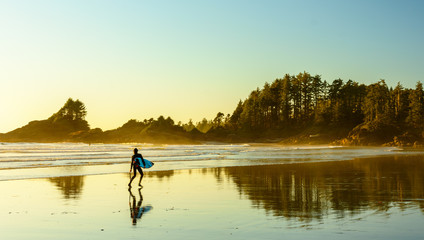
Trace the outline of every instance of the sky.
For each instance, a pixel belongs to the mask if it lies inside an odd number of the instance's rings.
[[[373,84],[384,78],[388,86],[395,86],[399,81],[405,88],[414,88],[418,81],[424,82],[424,1],[359,0],[281,1],[256,0],[170,1],[131,1],[91,0],[87,1],[9,0],[0,0],[0,133],[4,133],[26,125],[29,121],[46,119],[61,108],[68,98],[78,99],[84,103],[88,113],[86,118],[91,128],[114,129],[133,119],[141,120],[169,116],[176,122],[200,121],[204,118],[213,119],[217,113],[231,114],[239,101],[247,98],[251,91],[287,74],[294,75],[305,71],[313,75],[321,75],[322,80],[329,82],[339,78],[366,84]]]

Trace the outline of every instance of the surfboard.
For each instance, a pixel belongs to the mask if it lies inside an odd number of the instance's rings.
[[[146,205],[148,206],[144,206],[140,208],[138,214],[137,213],[137,218],[141,218],[142,214],[143,214],[148,212],[152,209],[154,208],[150,205]]]
[[[153,166],[154,164],[154,163],[144,158],[144,162],[141,158],[138,157],[133,160],[141,162],[140,163],[140,167],[145,168],[149,168]]]

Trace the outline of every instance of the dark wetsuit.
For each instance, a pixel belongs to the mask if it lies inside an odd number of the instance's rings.
[[[143,178],[143,172],[140,166],[135,162],[135,158],[139,157],[140,158],[141,158],[143,162],[144,159],[140,153],[139,153],[132,155],[132,163],[131,163],[134,173],[133,179],[135,176],[136,178],[136,174],[137,170],[136,172],[137,169],[141,175],[141,178]]]

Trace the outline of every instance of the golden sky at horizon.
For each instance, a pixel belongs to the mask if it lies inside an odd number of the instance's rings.
[[[424,37],[422,29],[424,3],[418,2],[357,1],[353,2],[325,1],[271,1],[267,2],[223,1],[200,2],[194,1],[163,1],[159,2],[131,1],[76,1],[68,2],[48,1],[0,1],[0,90],[0,133],[7,132],[24,125],[33,120],[46,119],[58,110],[69,97],[80,100],[87,106],[87,120],[92,128],[99,127],[105,130],[117,128],[130,119],[140,120],[169,115],[176,122],[200,121],[204,118],[211,119],[219,112],[232,113],[239,100],[245,100],[251,91],[288,73],[292,75],[305,71],[330,82],[338,78],[369,84],[385,79],[389,86],[395,86],[400,81],[404,87],[413,88],[417,81],[423,81]]]

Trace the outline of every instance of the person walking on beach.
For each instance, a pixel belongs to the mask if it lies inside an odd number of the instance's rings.
[[[130,172],[130,174],[132,169],[134,172],[134,174],[130,181],[128,185],[130,188],[132,182],[136,176],[137,169],[139,171],[140,175],[139,186],[142,187],[141,182],[141,181],[143,177],[143,172],[140,166],[141,164],[140,160],[141,161],[145,161],[144,160],[143,156],[139,153],[137,148],[135,148],[134,151],[134,155],[132,156]]]

